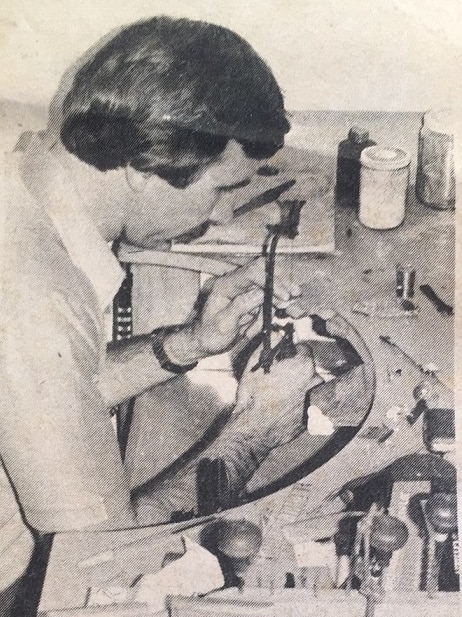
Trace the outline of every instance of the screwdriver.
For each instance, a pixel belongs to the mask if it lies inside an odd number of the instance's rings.
[[[415,367],[422,373],[433,378],[436,382],[443,383],[436,377],[435,372],[425,367],[424,365],[420,364],[413,358],[395,342],[391,338],[390,336],[380,335],[380,340],[395,349]]]

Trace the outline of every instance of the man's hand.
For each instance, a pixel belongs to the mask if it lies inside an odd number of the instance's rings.
[[[269,374],[265,374],[261,368],[254,372],[249,369],[257,363],[259,351],[252,357],[238,387],[236,406],[234,412],[236,419],[232,426],[233,431],[237,430],[262,438],[269,447],[273,448],[293,440],[304,430],[304,408],[306,393],[318,384],[322,383],[322,379],[316,374],[311,348],[305,343],[298,343],[297,348],[297,356],[273,363]]]
[[[181,332],[170,335],[165,342],[165,351],[172,361],[182,364],[187,364],[196,360],[227,351],[244,335],[257,319],[263,300],[265,277],[265,264],[263,258],[257,258],[249,264],[215,280],[208,289],[204,290],[205,300],[196,319],[192,325]],[[298,287],[289,288],[275,281],[274,292],[274,301],[276,305],[283,305],[300,293]]]

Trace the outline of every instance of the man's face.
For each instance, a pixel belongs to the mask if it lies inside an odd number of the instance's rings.
[[[165,181],[154,175],[146,179],[141,191],[131,193],[131,202],[129,210],[129,218],[124,231],[125,241],[146,249],[153,248],[160,243],[185,234],[207,222],[224,223],[231,220],[233,213],[230,205],[231,199],[221,199],[222,195],[229,197],[229,191],[252,178],[258,168],[263,163],[246,157],[240,145],[234,141],[230,141],[219,160],[208,167],[196,182],[183,189],[174,188]]]

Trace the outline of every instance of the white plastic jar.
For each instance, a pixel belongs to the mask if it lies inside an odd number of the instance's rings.
[[[455,207],[455,182],[454,159],[454,118],[451,110],[446,109],[428,111],[424,116],[419,136],[419,148],[416,181],[416,193],[419,200],[430,207],[441,209],[451,209]]]
[[[372,146],[363,150],[361,154],[360,194],[359,207],[359,219],[362,224],[370,228],[383,230],[395,228],[403,222],[405,215],[406,198],[409,179],[410,155],[405,151],[399,148],[378,146]]]

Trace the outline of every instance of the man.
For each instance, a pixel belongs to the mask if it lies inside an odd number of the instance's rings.
[[[248,180],[260,164],[282,146],[288,128],[281,92],[268,67],[247,43],[226,29],[199,22],[162,17],[135,24],[119,33],[79,70],[63,105],[60,134],[31,135],[5,160],[6,210],[0,381],[2,392],[0,451],[0,602],[6,615],[7,598],[14,595],[11,587],[27,567],[33,545],[30,529],[43,533],[77,530],[113,530],[137,525],[139,502],[132,502],[108,408],[193,367],[199,359],[228,350],[256,321],[263,296],[263,264],[260,259],[217,281],[195,321],[129,340],[106,351],[103,315],[122,281],[122,271],[107,245],[120,237],[143,248],[184,233],[213,218],[230,215],[220,211],[220,193]],[[302,358],[292,358],[293,392],[303,401],[305,391],[318,381],[313,368],[308,372]],[[277,409],[271,429],[279,442],[292,438],[301,428],[300,413],[288,415],[276,429]],[[285,302],[291,293],[281,284],[276,286],[276,297]],[[268,378],[268,386],[278,391],[277,370]]]

